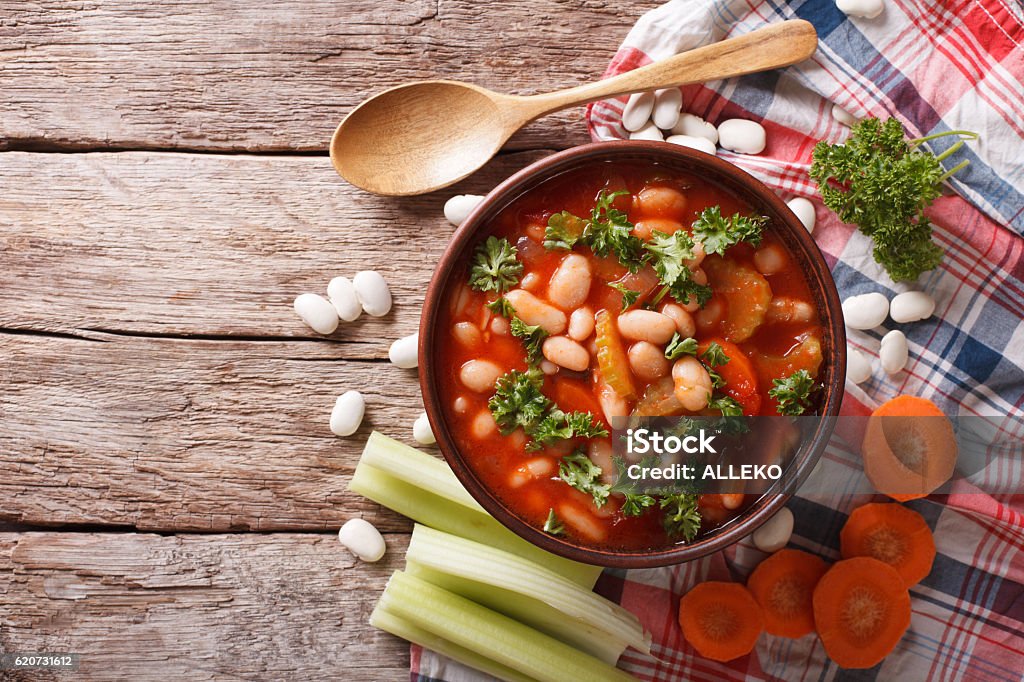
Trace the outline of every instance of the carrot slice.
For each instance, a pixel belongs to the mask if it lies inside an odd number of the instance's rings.
[[[899,573],[892,566],[871,557],[857,557],[836,562],[818,582],[813,594],[813,607],[815,623],[826,652],[833,661],[843,668],[870,668],[879,663],[893,650],[909,626],[911,617],[911,606],[909,594]]]
[[[751,267],[727,260],[715,255],[710,255],[703,261],[702,266],[707,275],[715,298],[722,297],[726,304],[726,312],[721,324],[721,328],[726,339],[735,342],[741,342],[749,339],[764,321],[772,295],[772,290],[765,277]]]
[[[614,318],[607,310],[602,310],[597,313],[595,320],[596,339],[598,363],[603,379],[619,396],[628,400],[634,400],[636,396],[636,389],[632,379],[627,355]]]
[[[720,338],[708,340],[698,345],[698,354],[704,353],[713,342],[719,344],[729,359],[728,363],[713,368],[723,379],[725,383],[721,390],[741,404],[746,415],[753,416],[758,414],[761,406],[761,399],[758,388],[757,376],[752,363],[745,353],[735,344]]]
[[[679,622],[686,640],[705,658],[722,662],[731,660],[750,653],[763,629],[763,615],[760,607],[746,587],[736,583],[709,581],[695,586],[680,600]]]
[[[936,553],[936,549],[932,533],[924,519],[920,514],[899,504],[891,503],[872,503],[861,506],[852,512],[840,533],[841,551],[843,558],[869,556],[889,564],[899,572],[905,584],[908,588],[918,583],[930,573]]]
[[[818,582],[828,569],[827,564],[818,556],[794,549],[781,549],[760,563],[748,579],[747,586],[763,610],[766,633],[797,639],[815,630],[812,596]]]
[[[876,490],[896,500],[901,501],[925,497],[951,478],[954,470],[958,451],[951,422],[933,402],[923,398],[908,396],[899,396],[883,404],[873,412],[867,423],[861,449],[866,475]]]

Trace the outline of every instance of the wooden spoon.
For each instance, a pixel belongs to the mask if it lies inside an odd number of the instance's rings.
[[[802,20],[789,20],[753,31],[745,35],[704,46],[605,80],[545,94],[524,97],[500,94],[475,85],[455,81],[435,80],[405,84],[384,91],[360,104],[340,123],[331,140],[330,155],[336,171],[353,185],[382,195],[415,195],[437,190],[459,181],[483,166],[515,131],[534,119],[575,105],[631,93],[737,76],[791,65],[810,57],[816,49],[817,36],[812,24]]]

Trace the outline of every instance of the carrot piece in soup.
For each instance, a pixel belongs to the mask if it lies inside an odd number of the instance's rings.
[[[679,622],[686,640],[705,658],[718,661],[729,661],[750,653],[763,629],[763,617],[761,608],[746,587],[736,583],[710,581],[694,586],[679,602]]]
[[[871,557],[858,557],[836,562],[819,581],[813,595],[813,606],[815,623],[826,652],[833,661],[843,668],[863,669],[875,666],[893,650],[909,626],[911,618],[911,604],[909,594],[900,575],[892,566]]]
[[[772,290],[765,277],[751,267],[712,254],[703,261],[702,266],[708,277],[714,296],[723,298],[726,304],[724,316],[721,323],[722,332],[726,339],[733,342],[741,342],[749,339],[764,321],[772,296]]]
[[[818,556],[794,549],[781,549],[760,563],[748,579],[747,586],[764,612],[765,631],[771,634],[792,638],[797,638],[814,631],[815,626],[812,599],[814,588],[828,569],[827,564]]]
[[[950,479],[954,471],[958,450],[951,422],[933,402],[923,398],[908,396],[900,396],[885,403],[875,410],[868,420],[861,449],[866,475],[876,490],[898,501],[904,501],[926,496]]]
[[[757,375],[752,362],[738,346],[726,340],[718,338],[707,340],[698,345],[698,355],[703,354],[710,346],[712,342],[717,343],[729,359],[728,363],[713,368],[723,379],[725,383],[721,390],[741,404],[746,415],[751,416],[758,414],[761,406],[761,399],[758,387]]]
[[[637,394],[628,361],[628,357],[614,318],[607,310],[602,310],[597,313],[595,326],[598,363],[604,381],[609,386],[621,397],[628,400],[634,400]]]
[[[853,511],[843,528],[840,535],[842,558],[867,556],[883,561],[897,570],[908,588],[918,583],[930,573],[936,552],[933,535],[923,517],[916,512],[897,503],[870,503],[862,506]]]

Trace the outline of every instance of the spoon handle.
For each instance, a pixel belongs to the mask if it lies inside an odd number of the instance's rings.
[[[611,78],[555,92],[516,98],[524,113],[530,120],[567,107],[626,94],[726,78],[788,66],[808,58],[816,51],[817,35],[813,26],[805,20],[787,20],[729,39],[694,49]]]

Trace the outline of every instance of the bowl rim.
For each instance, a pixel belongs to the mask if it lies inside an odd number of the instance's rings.
[[[491,190],[454,232],[426,289],[419,330],[419,379],[425,410],[441,453],[470,495],[491,515],[512,532],[542,549],[575,561],[608,567],[645,568],[679,564],[711,554],[744,538],[766,521],[790,499],[792,492],[763,494],[739,516],[694,544],[679,544],[655,550],[625,551],[585,547],[548,534],[524,521],[486,486],[465,461],[447,425],[439,395],[436,329],[451,275],[463,265],[468,248],[476,243],[491,217],[517,197],[556,175],[591,164],[627,157],[642,161],[669,161],[689,172],[709,171],[714,182],[765,212],[785,235],[787,247],[792,250],[794,240],[804,265],[809,265],[808,282],[823,320],[826,378],[819,427],[788,469],[795,467],[796,482],[802,481],[816,464],[831,436],[845,388],[846,342],[839,295],[824,256],[798,218],[772,189],[744,170],[717,157],[679,145],[649,141],[614,141],[585,144],[549,155],[515,173]]]

